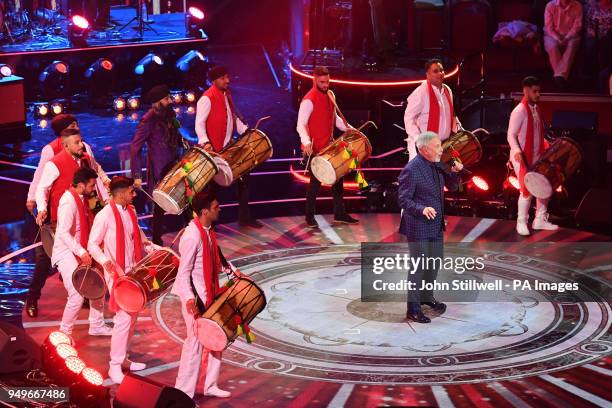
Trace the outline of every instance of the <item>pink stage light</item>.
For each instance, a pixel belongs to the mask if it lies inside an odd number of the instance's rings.
[[[87,19],[82,16],[78,15],[74,15],[72,18],[72,23],[77,27],[83,30],[84,30],[88,29],[90,25]]]
[[[483,191],[487,191],[489,190],[489,186],[485,179],[479,176],[473,176],[472,179],[473,184],[479,189]]]
[[[332,77],[330,80],[331,83],[356,86],[397,86],[418,85],[422,83],[425,79],[416,80],[394,81],[358,81],[346,79],[337,79]],[[304,78],[311,79],[313,78],[313,76],[302,71],[290,64],[290,68],[293,73]],[[455,76],[459,71],[459,67],[458,65],[451,71],[446,74],[445,78],[449,78]]]
[[[200,9],[196,7],[192,6],[188,8],[188,13],[195,18],[199,20],[203,20],[205,16],[204,12]]]

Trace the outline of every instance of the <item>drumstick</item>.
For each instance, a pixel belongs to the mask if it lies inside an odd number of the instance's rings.
[[[142,187],[136,187],[142,192],[150,199],[154,202],[155,202],[155,201],[152,196],[147,193]]]
[[[375,129],[378,129],[377,125],[372,121],[368,121],[364,123],[356,130],[360,131],[365,127],[368,125],[370,125],[374,126]]]
[[[311,151],[311,154],[309,154],[306,164],[305,170],[304,173],[305,174],[309,173],[309,164],[311,159],[312,153]]]
[[[261,118],[256,122],[256,123],[255,127],[252,129],[258,129],[259,124],[263,121],[267,120],[271,118],[271,116],[266,116]]]

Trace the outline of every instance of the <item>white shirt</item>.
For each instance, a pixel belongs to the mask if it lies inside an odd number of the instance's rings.
[[[305,146],[309,145],[311,143],[311,139],[308,130],[308,122],[311,115],[314,109],[314,105],[310,99],[303,99],[300,105],[298,114],[297,125],[296,129],[300,137],[301,144]],[[347,128],[344,123],[344,122],[336,112],[336,116],[335,125],[340,131],[345,132]]]
[[[195,129],[198,139],[198,144],[204,144],[209,141],[206,129],[206,122],[211,109],[211,102],[208,96],[203,95],[198,101],[196,110]],[[224,148],[231,141],[233,126],[233,116],[227,96],[224,95],[227,115],[227,121],[226,136],[223,144]],[[242,134],[248,128],[237,116],[236,121],[236,129],[238,134]]]
[[[80,219],[76,202],[70,191],[66,191],[62,196],[59,203],[58,212],[58,218],[51,261],[54,266],[65,257],[73,254],[80,257],[88,251],[80,245],[81,232]],[[83,199],[83,195],[79,195],[79,199]]]
[[[51,160],[54,156],[52,146],[46,145],[41,152],[39,164],[35,172],[34,177],[28,192],[28,201],[33,191],[36,202],[38,211],[47,210],[47,205],[48,195],[51,187],[55,181],[59,176],[59,170],[55,164]],[[93,169],[97,172],[98,176],[96,183],[98,195],[102,201],[107,201],[109,197],[106,189],[104,185],[109,179],[100,165],[96,161],[93,155],[91,148],[88,144],[84,143],[86,151],[90,158],[90,163]],[[75,159],[80,164],[80,159]]]
[[[116,251],[117,231],[113,212],[110,204],[107,204],[96,216],[92,226],[88,243],[88,250],[91,255],[100,265],[104,265],[109,260],[118,265],[116,257]],[[125,273],[135,265],[135,259],[132,220],[126,206],[117,205],[118,210],[123,224],[125,241]],[[146,251],[149,252],[154,249],[153,245],[149,242],[139,226],[142,242]],[[102,243],[104,247],[102,251]]]
[[[512,159],[517,152],[523,151],[525,145],[527,130],[528,119],[527,115],[528,113],[523,104],[519,103],[513,110],[510,116],[508,128],[507,139],[511,149],[510,156]],[[542,122],[537,113],[536,105],[529,105],[534,115],[533,128],[534,139],[533,148],[533,158],[537,159],[539,155],[540,145],[540,140],[538,136],[541,130]]]
[[[416,156],[416,140],[419,135],[427,130],[427,126],[429,118],[429,93],[427,81],[423,81],[411,94],[407,99],[407,105],[404,116],[405,129],[408,137],[406,138],[410,161]],[[450,115],[451,108],[448,101],[447,97],[442,93],[442,89],[435,86],[432,86],[440,108],[439,134],[441,141],[446,140],[455,129],[450,128],[448,119]],[[448,91],[452,102],[452,92],[448,86],[442,85]],[[457,128],[460,122],[456,118]]]
[[[174,294],[180,297],[183,303],[195,298],[191,285],[192,280],[198,296],[204,303],[206,300],[206,287],[203,274],[203,249],[201,235],[193,219],[188,225],[180,239],[179,243],[180,263],[176,278],[171,291]],[[203,227],[208,235],[210,227]],[[209,237],[209,245],[212,245]]]

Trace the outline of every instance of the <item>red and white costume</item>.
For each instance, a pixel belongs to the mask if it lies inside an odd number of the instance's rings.
[[[536,104],[529,104],[525,98],[513,110],[510,117],[507,136],[507,139],[510,146],[510,159],[518,178],[521,189],[521,193],[518,200],[518,210],[517,223],[526,226],[529,215],[529,210],[531,203],[532,197],[527,190],[524,184],[524,177],[529,168],[540,158],[546,147],[546,143],[544,137],[544,126],[539,109]],[[547,204],[549,199],[536,199],[536,217],[534,221],[534,229],[537,223],[548,224]],[[522,153],[523,158],[526,162],[526,166],[521,166],[515,157],[517,153]]]
[[[181,298],[181,311],[186,324],[187,335],[183,344],[179,368],[175,386],[193,398],[203,359],[202,355],[208,353],[205,383],[203,392],[206,394],[217,388],[222,356],[222,352],[211,351],[203,348],[194,331],[195,323],[194,316],[187,311],[186,305],[189,300],[195,300],[197,296],[204,304],[206,308],[211,305],[219,289],[219,273],[221,269],[220,257],[214,231],[209,227],[202,226],[197,218],[188,224],[179,242],[180,262],[179,269],[171,292]],[[192,282],[196,292],[192,290]]]
[[[337,113],[330,97],[335,98],[334,94],[330,91],[331,96],[318,90],[315,86],[303,98],[299,108],[297,123],[296,129],[299,135],[302,146],[313,144],[313,154],[317,154],[322,149],[332,142],[333,129],[334,125],[338,129],[344,133],[349,127]]]
[[[52,265],[56,265],[62,277],[63,283],[68,293],[67,302],[63,313],[60,330],[66,333],[71,333],[84,299],[75,289],[72,282],[72,275],[80,261],[76,258],[85,255],[91,225],[93,221],[93,215],[84,197],[79,195],[72,187],[64,193],[59,201],[58,218],[53,248]],[[103,315],[103,302],[92,302],[89,311],[89,317],[90,329],[99,329],[104,326]]]
[[[460,125],[454,111],[452,90],[444,83],[441,88],[431,85],[429,81],[423,81],[411,94],[407,100],[407,105],[404,116],[405,129],[408,137],[406,138],[410,161],[417,155],[416,145],[416,140],[419,135],[426,131],[431,131],[439,135],[442,141],[446,140],[452,133],[457,131]]]
[[[38,211],[47,210],[48,204],[49,193],[54,183],[60,177],[60,171],[56,163],[53,163],[53,159],[64,150],[61,142],[61,138],[58,137],[42,149],[39,163],[35,171],[32,182],[29,187],[27,201],[36,201]],[[98,176],[96,184],[98,195],[105,202],[108,198],[108,193],[103,184],[110,180],[102,168],[96,161],[90,146],[84,142],[87,160],[89,160],[89,166],[97,172]],[[71,185],[73,173],[65,176],[69,186]],[[59,205],[59,199],[68,186],[62,192],[58,190],[57,201]],[[73,159],[78,165],[77,170],[81,165],[81,159]]]
[[[95,217],[88,243],[88,250],[91,255],[100,265],[104,265],[108,260],[112,262],[125,272],[130,270],[143,256],[143,250],[150,251],[154,248],[139,227],[134,207],[117,205],[111,200]],[[114,325],[111,338],[110,359],[111,370],[118,367],[120,373],[120,366],[126,360],[128,346],[138,314],[131,314],[119,308],[114,301],[113,286],[117,278],[105,270],[105,278],[110,295],[109,309],[115,313],[113,321]]]
[[[211,86],[198,101],[196,109],[195,129],[198,139],[198,143],[202,145],[208,142],[212,144],[213,150],[217,152],[221,151],[230,141],[235,129],[240,135],[246,131],[247,127],[236,114],[231,97],[231,93],[222,91],[215,86]]]

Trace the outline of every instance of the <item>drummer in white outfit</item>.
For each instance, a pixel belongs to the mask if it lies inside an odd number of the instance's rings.
[[[231,393],[220,389],[217,384],[221,365],[222,353],[205,349],[200,343],[195,332],[196,323],[195,319],[203,313],[203,309],[209,307],[213,300],[218,289],[218,274],[221,268],[214,232],[211,228],[213,222],[218,219],[220,210],[219,204],[213,194],[203,191],[195,195],[192,203],[192,207],[197,217],[188,224],[179,242],[180,262],[179,269],[171,292],[181,298],[181,311],[186,325],[187,335],[182,348],[180,363],[175,387],[193,398],[201,367],[203,361],[207,361],[206,376],[203,391],[204,395],[225,398],[231,397]],[[211,256],[212,261],[207,261],[207,274],[205,279],[204,268],[205,255]],[[202,359],[203,352],[208,354],[208,359]],[[205,235],[207,248],[203,245]]]
[[[114,302],[113,285],[114,281],[135,265],[143,255],[143,249],[149,252],[154,249],[152,243],[148,241],[138,224],[132,202],[136,194],[133,185],[133,179],[121,176],[116,176],[111,180],[110,187],[112,198],[109,202],[95,217],[88,243],[88,249],[93,258],[104,267],[105,277],[111,298],[108,308],[115,313],[113,321],[114,325],[111,340],[109,378],[116,383],[121,383],[124,377],[122,370],[122,364],[127,361],[131,371],[143,370],[147,365],[127,360],[127,350],[137,317],[137,313],[132,314],[118,307]],[[117,229],[118,221],[123,225],[122,229]],[[119,255],[123,252],[123,260]]]
[[[453,97],[451,89],[444,83],[445,73],[442,63],[439,59],[431,59],[425,63],[426,79],[408,96],[404,118],[405,130],[407,134],[407,146],[410,161],[417,156],[416,140],[419,135],[427,131],[431,131],[439,135],[442,142],[460,129],[461,125],[455,114],[453,103]]]
[[[73,273],[79,264],[76,257],[80,258],[80,263],[87,266],[92,265],[92,259],[86,248],[90,224],[93,220],[93,215],[86,206],[85,200],[96,190],[97,173],[91,168],[82,168],[75,173],[72,183],[72,187],[63,194],[60,200],[58,210],[58,219],[53,248],[52,265],[57,266],[68,294],[59,330],[71,335],[76,320],[83,303],[84,299],[73,286],[72,277]],[[110,336],[112,329],[104,324],[103,311],[103,300],[90,302],[89,317],[89,335],[100,336]],[[81,225],[81,210],[88,223],[85,227]],[[81,202],[77,205],[76,196]]]
[[[516,230],[521,235],[526,236],[530,234],[528,226],[529,211],[532,199],[524,184],[523,177],[528,170],[541,156],[545,148],[544,133],[544,124],[541,118],[537,104],[540,98],[540,84],[538,79],[531,76],[524,79],[522,83],[523,87],[523,100],[514,109],[511,114],[508,128],[507,139],[510,146],[510,159],[520,184],[521,192],[518,199],[518,210]],[[536,214],[532,226],[533,230],[557,230],[558,226],[548,221],[547,206],[549,199],[536,198]]]

